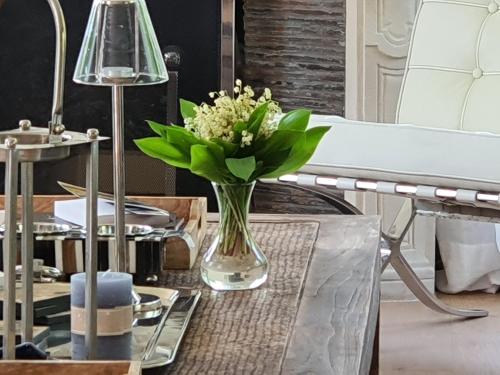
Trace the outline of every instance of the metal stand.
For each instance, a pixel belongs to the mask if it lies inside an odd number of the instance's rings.
[[[115,215],[115,245],[117,258],[116,263],[116,268],[112,271],[127,272],[128,268],[126,245],[125,226],[125,163],[124,140],[124,131],[123,86],[117,85],[113,85],[112,90],[113,133],[113,141],[114,193]]]
[[[488,312],[484,310],[472,309],[458,309],[447,305],[442,302],[432,293],[428,290],[415,273],[404,257],[401,251],[401,245],[417,214],[428,216],[436,216],[461,219],[476,220],[484,220],[490,222],[500,222],[500,210],[462,206],[444,206],[431,202],[416,200],[417,207],[413,206],[412,200],[407,200],[401,208],[387,234],[382,232],[381,251],[382,263],[381,272],[390,264],[419,301],[436,312],[467,318],[475,318],[488,316]],[[286,184],[312,193],[328,202],[338,202],[338,197],[321,190],[317,185],[319,178],[314,177],[314,181],[306,178],[307,187],[287,183],[300,181],[294,177],[283,179]],[[337,184],[339,179],[324,178],[326,186],[341,188]],[[347,203],[345,208],[355,215],[357,210],[352,210]],[[352,185],[351,189],[356,187],[358,185]]]
[[[449,306],[440,301],[434,294],[429,291],[415,273],[404,257],[401,251],[401,245],[418,212],[416,208],[411,206],[412,201],[406,201],[403,205],[395,219],[389,231],[390,234],[382,233],[383,238],[389,246],[391,252],[389,258],[389,262],[405,284],[409,288],[419,301],[429,308],[437,312],[467,318],[475,318],[488,316],[488,312],[484,310],[472,309],[460,309]],[[410,218],[405,218],[405,213],[410,210]]]
[[[21,188],[23,205],[22,226],[22,237],[21,241],[22,257],[22,301],[21,312],[22,320],[21,333],[23,342],[33,342],[33,259],[34,255],[33,220],[33,163],[27,162],[21,164]]]
[[[86,329],[85,336],[85,343],[87,354],[87,359],[96,359],[97,341],[97,252],[98,248],[97,235],[98,218],[97,211],[98,187],[98,163],[99,147],[98,138],[99,132],[95,129],[89,129],[87,133],[88,138],[92,141],[89,146],[86,165],[86,187],[87,191],[86,204],[86,230],[87,234],[86,241],[86,268],[85,311],[85,325]]]
[[[18,154],[16,148],[17,141],[13,138],[7,138],[4,145],[7,149],[5,164],[5,230],[3,259],[4,269],[4,293],[3,316],[4,323],[3,332],[3,359],[8,360],[15,360],[16,315],[16,270],[15,272],[17,253],[17,235],[16,231],[17,227],[17,200],[18,178]]]
[[[89,129],[86,135],[74,132],[66,132],[63,123],[63,101],[66,53],[66,26],[63,12],[58,0],[47,0],[54,19],[56,42],[54,90],[52,114],[48,129],[32,128],[30,120],[21,120],[19,129],[0,132],[0,136],[3,142],[0,146],[0,160],[5,163],[5,228],[3,252],[4,286],[3,317],[4,321],[3,334],[3,359],[15,360],[16,316],[16,272],[17,250],[17,212],[18,170],[21,163],[21,184],[23,208],[22,219],[22,289],[21,332],[23,342],[33,341],[33,162],[62,160],[70,155],[71,148],[77,146],[88,146],[87,167],[87,212],[86,271],[85,310],[86,318],[85,341],[88,359],[95,359],[97,336],[97,209],[98,169],[98,141],[103,140],[96,129]],[[117,108],[122,109],[122,88],[116,90]],[[119,111],[116,122],[123,122],[123,117]]]
[[[19,165],[21,165],[22,225],[21,253],[22,257],[22,302],[20,327],[23,342],[33,342],[33,336],[33,167],[35,162],[49,160],[58,160],[66,158],[73,146],[87,146],[87,204],[86,273],[85,309],[86,319],[86,338],[87,359],[96,358],[97,328],[97,211],[98,179],[98,163],[99,141],[103,140],[96,129],[91,129],[85,134],[70,132],[65,132],[65,140],[56,144],[44,143],[47,138],[47,129],[31,128],[27,121],[23,121],[20,129],[0,133],[5,141],[0,147],[0,158],[5,164],[5,228],[3,254],[4,263],[3,340],[3,359],[15,360],[16,316],[16,272],[17,250],[17,202]],[[40,143],[29,143],[39,139]],[[19,143],[24,147],[17,147]]]
[[[220,47],[221,59],[220,84],[221,90],[227,91],[229,95],[233,95],[233,90],[235,78],[235,29],[235,0],[221,0],[221,43]]]

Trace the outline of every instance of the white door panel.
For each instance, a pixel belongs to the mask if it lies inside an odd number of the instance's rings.
[[[413,23],[419,0],[357,0],[347,3],[347,56],[346,79],[346,118],[389,123],[394,122],[402,79],[404,74]],[[410,262],[419,276],[425,280],[425,284],[432,288],[434,284],[434,268],[435,232],[433,219],[419,217],[406,239],[404,246]],[[378,214],[382,216],[383,228],[388,229],[402,205],[403,199],[399,197],[370,194],[348,193],[347,198],[367,214]],[[397,299],[414,298],[410,293],[397,282],[397,277],[389,267],[383,277],[387,282],[383,288],[386,296]]]

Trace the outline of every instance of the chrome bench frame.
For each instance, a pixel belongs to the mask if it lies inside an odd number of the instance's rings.
[[[476,309],[458,309],[445,304],[429,291],[415,273],[400,251],[403,240],[411,227],[417,214],[431,217],[500,223],[500,194],[468,190],[391,182],[307,174],[289,174],[276,179],[263,180],[262,182],[286,184],[304,190],[309,191],[328,201],[339,202],[339,198],[325,191],[324,188],[331,188],[346,191],[371,192],[394,195],[409,198],[402,206],[389,230],[381,233],[382,273],[389,263],[398,274],[405,284],[424,305],[437,312],[468,318],[484,317],[488,315],[488,311]],[[353,214],[363,214],[345,201],[345,209]]]

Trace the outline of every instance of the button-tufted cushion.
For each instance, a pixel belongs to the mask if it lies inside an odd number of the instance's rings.
[[[301,171],[305,173],[369,179],[382,181],[455,188],[500,193],[500,168],[492,168],[492,161],[500,159],[500,135],[418,127],[409,125],[379,124],[346,120],[339,117],[314,115],[311,120],[311,126],[331,125],[332,129],[326,136],[307,165]]]
[[[500,192],[500,169],[491,167],[492,161],[500,159],[500,137],[473,132],[500,133],[500,5],[494,0],[422,0],[418,11],[411,43],[406,73],[402,87],[397,119],[399,123],[412,125],[386,126],[346,120],[336,117],[313,116],[312,126],[326,123],[334,125],[303,172],[372,179],[466,189]]]
[[[406,74],[402,88],[397,118],[397,122],[433,127],[472,131],[484,131],[500,133],[500,0],[422,0],[417,16],[411,45]]]

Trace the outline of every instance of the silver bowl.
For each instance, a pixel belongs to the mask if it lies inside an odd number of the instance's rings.
[[[70,155],[70,147],[72,144],[72,136],[69,134],[65,134],[61,136],[61,142],[55,144],[51,144],[49,135],[47,129],[43,129],[42,133],[39,128],[31,128],[31,130],[24,132],[17,130],[0,132],[0,145],[3,145],[7,138],[12,138],[16,139],[19,158],[19,162],[32,162],[58,160],[66,158]],[[6,159],[6,151],[0,146],[0,161],[4,162]]]

